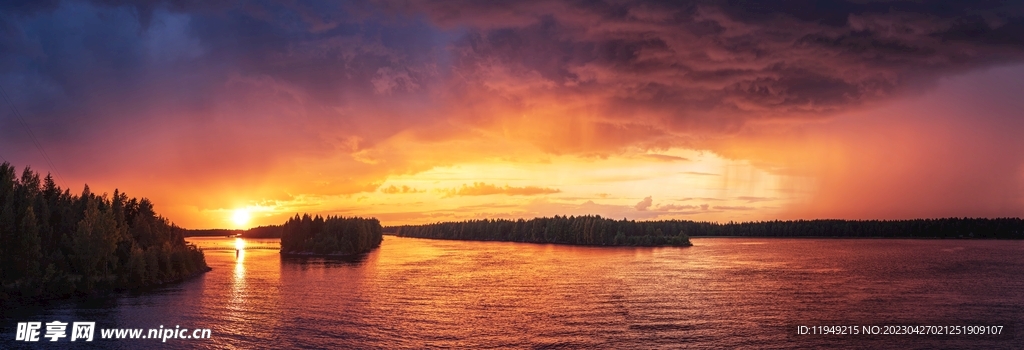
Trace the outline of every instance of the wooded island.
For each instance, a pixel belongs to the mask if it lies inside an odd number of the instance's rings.
[[[587,216],[556,216],[552,218],[543,218],[511,220],[502,219],[492,220],[475,220],[460,222],[447,222],[423,225],[389,226],[385,231],[398,236],[424,238],[464,240],[503,241],[539,243],[550,243],[580,245],[613,246],[691,246],[689,238],[681,222],[613,220],[589,215]]]
[[[329,216],[325,218],[318,215],[313,217],[307,214],[300,216],[296,215],[281,226],[281,255],[286,256],[308,256],[312,255],[329,256],[345,256],[365,253],[380,246],[382,239],[382,227],[377,219],[371,218]]]

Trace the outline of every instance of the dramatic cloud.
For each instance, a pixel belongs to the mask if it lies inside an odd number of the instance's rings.
[[[796,162],[794,168],[814,179],[812,197],[788,208],[790,217],[893,218],[968,216],[1016,217],[1024,213],[1024,146],[1024,119],[1020,118],[1024,103],[1018,96],[1024,89],[1024,65],[996,69],[948,79],[930,95],[894,103],[815,127],[792,146],[805,150],[812,145],[829,145],[824,153],[805,151],[806,163]]]
[[[668,144],[700,143],[693,134],[735,132],[748,122],[770,119],[818,118],[862,106],[932,82],[937,77],[995,63],[1019,60],[1024,54],[1024,6],[1016,3],[967,1],[949,2],[940,7],[911,1],[837,2],[812,7],[802,3],[764,5],[741,3],[734,6],[713,2],[520,2],[502,5],[469,1],[446,2],[396,1],[384,3],[405,13],[426,13],[441,27],[468,28],[468,34],[456,43],[455,70],[461,73],[452,88],[482,107],[507,111],[507,117],[470,109],[470,122],[483,128],[508,118],[521,123],[566,114],[562,124],[586,131],[583,135],[552,133],[550,139],[534,139],[551,151],[606,151],[615,146],[659,147]],[[657,129],[643,130],[652,125],[668,128],[677,138]],[[606,140],[597,148],[590,139]],[[637,132],[646,133],[647,137],[630,136]]]
[[[692,208],[632,204],[647,194],[719,203],[728,216],[703,203],[698,209],[710,219],[841,216],[1019,215],[1024,205],[1019,121],[1019,86],[1011,83],[1024,69],[1024,3],[1005,1],[831,1],[827,2],[501,1],[195,1],[51,0],[0,3],[0,84],[33,132],[30,137],[8,105],[0,106],[0,158],[56,173],[77,191],[82,182],[107,192],[116,188],[154,199],[160,211],[185,226],[217,226],[220,215],[250,205],[270,224],[294,209],[396,215],[378,195],[431,211],[429,215],[406,214],[411,223],[448,215],[459,209],[510,216],[594,210],[641,219],[687,214]],[[429,171],[467,164],[484,165],[435,177]],[[493,170],[509,163],[528,169],[513,176]],[[769,201],[772,208],[734,210],[747,204]],[[41,157],[35,142],[45,147],[54,166]],[[538,194],[553,202],[532,203]]]

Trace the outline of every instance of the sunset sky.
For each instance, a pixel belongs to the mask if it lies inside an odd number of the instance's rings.
[[[869,219],[1024,216],[1024,3],[1007,1],[738,1],[654,2],[626,1],[242,1],[101,1],[7,1],[0,5],[0,84],[11,100],[0,100],[0,157],[18,167],[59,174],[58,184],[80,194],[84,183],[94,192],[126,191],[130,196],[151,198],[160,214],[186,228],[237,228],[280,223],[296,213],[377,217],[386,225],[472,219],[594,214],[612,218],[729,221],[830,218]],[[52,162],[48,164],[11,107],[16,109]],[[232,220],[245,212],[252,220]]]

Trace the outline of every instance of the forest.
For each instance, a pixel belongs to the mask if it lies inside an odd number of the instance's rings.
[[[556,216],[552,218],[544,218],[509,220],[504,219],[490,220],[486,219],[460,222],[447,222],[424,225],[390,226],[386,229],[389,233],[399,236],[425,238],[467,240],[505,241],[539,243],[550,243],[580,245],[615,246],[691,246],[685,222],[679,221],[639,221],[615,220],[589,215],[587,216]]]
[[[374,218],[370,218],[329,216],[325,218],[318,215],[313,217],[307,214],[301,216],[297,214],[280,227],[281,237],[281,252],[282,256],[295,255],[331,255],[336,256],[362,254],[380,246],[383,239],[382,234],[382,228],[378,220]],[[274,231],[267,227],[264,231]]]
[[[663,245],[682,246],[690,245],[689,237],[709,236],[724,237],[832,237],[855,238],[959,238],[1024,239],[1024,220],[1017,218],[955,218],[900,220],[812,220],[729,223],[702,222],[677,220],[651,221],[614,220],[596,216],[556,216],[552,218],[519,219],[475,220],[460,222],[446,222],[423,225],[389,226],[384,231],[398,236],[441,239],[501,241],[610,246],[659,246]]]
[[[5,161],[0,168],[0,302],[8,300],[40,300],[92,294],[115,290],[134,289],[181,280],[209,270],[201,250],[183,240],[183,230],[155,213],[153,204],[147,199],[131,198],[115,189],[113,196],[93,194],[87,185],[79,196],[56,185],[52,176],[48,175],[41,181],[39,175],[26,166],[19,179],[14,167]]]
[[[889,220],[844,220],[832,219],[730,223],[718,223],[683,221],[665,221],[665,222],[683,223],[684,230],[693,236],[780,237],[828,237],[851,238],[949,238],[1024,239],[1024,220],[1017,218],[938,218],[934,219]]]

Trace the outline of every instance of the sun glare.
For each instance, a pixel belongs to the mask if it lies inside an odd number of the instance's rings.
[[[242,226],[248,223],[251,217],[249,212],[245,209],[239,209],[235,210],[231,218],[235,225]]]

